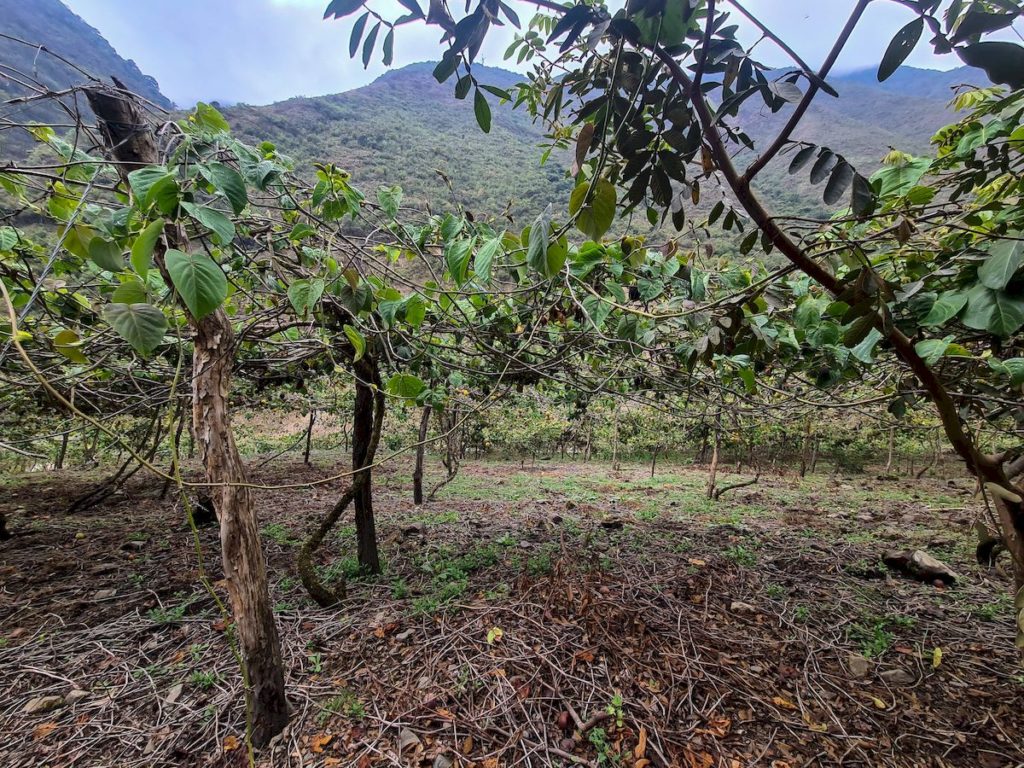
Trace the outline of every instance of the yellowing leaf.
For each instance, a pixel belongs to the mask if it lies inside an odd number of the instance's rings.
[[[871,697],[874,705],[877,709],[884,710],[887,708],[886,703],[880,699],[876,697]]]
[[[498,627],[492,627],[487,634],[487,644],[492,645],[503,637],[503,630]]]
[[[241,745],[239,741],[236,737],[232,735],[228,735],[223,742],[223,750],[226,752],[233,751],[239,748]]]
[[[333,734],[320,734],[312,738],[311,745],[311,751],[317,754],[323,753],[325,747],[333,740]]]
[[[639,759],[644,757],[646,751],[647,741],[647,732],[645,727],[641,726],[639,733],[638,742],[634,749],[634,756],[638,761],[634,768],[637,768],[642,761]]]
[[[38,741],[46,738],[51,732],[57,728],[57,722],[46,722],[36,727],[33,731],[33,740]]]
[[[943,657],[943,652],[941,647],[937,647],[933,650],[932,657],[932,668],[937,669],[941,665]]]
[[[792,710],[796,710],[796,705],[792,702],[785,698],[781,696],[775,696],[772,700],[774,704],[785,709]]]

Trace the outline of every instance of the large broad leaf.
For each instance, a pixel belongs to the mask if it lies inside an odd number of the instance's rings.
[[[419,378],[410,374],[396,374],[390,378],[386,386],[388,393],[398,397],[413,400],[425,389],[425,383]]]
[[[325,282],[320,278],[310,280],[304,279],[294,281],[288,288],[288,298],[297,314],[304,316],[313,310],[322,297],[325,287]]]
[[[968,292],[967,308],[962,318],[963,323],[968,327],[989,332],[1002,337],[1009,337],[1024,324],[1024,301],[1012,297],[1002,291],[995,291],[983,285],[977,285]]]
[[[209,207],[186,202],[182,202],[181,206],[191,216],[214,233],[220,245],[226,245],[232,241],[235,235],[235,227],[229,218],[219,211]]]
[[[826,205],[835,205],[843,196],[853,180],[854,176],[854,169],[850,164],[842,159],[833,170],[825,189],[823,198]]]
[[[162,218],[158,218],[145,227],[132,245],[130,259],[132,267],[139,276],[144,280],[152,263],[152,256],[155,246],[164,227],[165,223]]]
[[[927,158],[917,158],[904,163],[884,167],[871,176],[871,180],[877,191],[880,198],[903,195],[910,191],[920,180],[927,171],[931,163]]]
[[[228,166],[218,163],[211,163],[207,165],[200,166],[200,172],[212,185],[228,199],[235,214],[239,214],[246,207],[248,200],[244,180],[238,172]]]
[[[882,337],[881,332],[876,328],[872,328],[865,338],[857,345],[850,350],[853,356],[865,364],[871,364],[873,361],[873,352],[875,347]]]
[[[978,270],[978,277],[981,283],[987,287],[997,290],[1005,288],[1024,261],[1024,241],[1016,239],[1014,240],[1003,240],[990,247],[988,251],[990,255]],[[1022,233],[1012,232],[1012,236],[1021,237]]]
[[[885,81],[902,65],[919,41],[924,29],[924,17],[918,17],[904,26],[891,41],[883,57],[878,70],[877,77],[879,82]]]
[[[212,259],[202,254],[186,253],[171,249],[164,254],[165,265],[176,290],[195,319],[199,320],[216,310],[227,296],[227,282],[224,272]]]
[[[403,191],[401,187],[397,186],[383,187],[379,188],[377,194],[378,201],[382,209],[389,217],[393,218],[397,215],[403,196]]]
[[[928,365],[932,365],[940,359],[945,354],[951,343],[953,337],[949,337],[942,339],[928,339],[918,342],[915,346],[915,350],[924,360]]]
[[[470,256],[475,242],[475,238],[464,238],[448,243],[445,250],[446,262],[449,273],[454,281],[460,286],[466,281]]]
[[[10,251],[14,248],[18,241],[18,233],[13,227],[5,226],[0,228],[0,251]]]
[[[615,186],[605,179],[599,179],[593,186],[593,192],[588,201],[590,182],[583,182],[575,188],[570,197],[569,211],[571,215],[577,216],[576,223],[577,228],[591,239],[598,240],[609,230],[614,220],[617,200]]]
[[[527,243],[527,263],[535,270],[546,277],[550,277],[547,257],[547,253],[550,241],[550,235],[552,204],[549,204],[530,227]]]
[[[91,239],[88,246],[88,252],[90,257],[101,269],[113,272],[117,272],[123,269],[125,265],[121,250],[115,243],[98,236]]]
[[[227,121],[217,109],[203,102],[198,102],[190,118],[195,124],[208,130],[214,133],[227,133],[231,130]]]
[[[922,320],[922,324],[928,326],[942,326],[958,314],[966,304],[968,298],[966,293],[957,291],[944,293],[937,298],[926,317]]]
[[[57,333],[53,340],[54,346],[58,353],[75,363],[83,364],[87,364],[88,360],[80,349],[81,341],[77,333],[68,329],[64,329]]]
[[[111,299],[112,303],[127,304],[133,304],[148,303],[148,293],[146,287],[140,279],[133,278],[117,287],[113,293]]]
[[[475,256],[474,263],[474,270],[477,278],[485,285],[490,283],[492,274],[493,262],[496,255],[500,252],[503,239],[499,236],[485,242],[478,250]]]
[[[366,348],[366,341],[364,336],[354,327],[346,324],[342,327],[354,350],[353,362],[357,362],[364,356]]]
[[[963,61],[970,66],[982,68],[993,82],[1008,85],[1014,90],[1024,88],[1024,47],[1012,42],[996,41],[983,41],[956,50]]]
[[[161,342],[167,327],[167,321],[162,311],[148,303],[138,303],[134,304],[110,304],[103,308],[103,317],[118,334],[132,345],[140,354],[147,356],[152,353]]]

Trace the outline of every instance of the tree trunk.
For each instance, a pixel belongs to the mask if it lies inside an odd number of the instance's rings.
[[[199,447],[220,525],[223,568],[244,665],[254,747],[264,746],[286,726],[288,717],[280,643],[273,615],[255,511],[244,468],[231,428],[229,401],[231,367],[235,358],[232,324],[222,308],[200,320],[188,315],[194,332],[193,385],[193,425],[195,442]],[[92,88],[85,91],[113,157],[120,161],[119,170],[125,177],[130,171],[161,162],[152,131],[141,128],[147,124],[137,106],[122,94],[108,89]],[[187,251],[190,247],[183,231],[170,223],[165,231],[167,244]],[[153,258],[167,285],[172,284],[164,264],[164,244],[159,244]]]
[[[431,413],[432,409],[429,404],[423,407],[420,421],[413,479],[413,488],[414,502],[415,506],[421,506],[424,500],[423,485],[425,451]]]
[[[652,478],[655,476],[656,463],[660,448],[656,447],[652,453],[651,467],[650,474]]]
[[[310,461],[311,443],[313,429],[316,419],[317,413],[316,409],[311,409],[309,416],[309,423],[307,427],[304,454],[304,464],[309,465]]]
[[[805,417],[804,432],[804,436],[801,455],[801,462],[799,476],[804,479],[810,467],[811,462],[812,438],[812,430],[810,417]]]
[[[352,441],[352,465],[354,470],[365,469],[361,476],[364,480],[356,484],[354,499],[359,568],[368,573],[377,574],[381,572],[372,504],[372,456],[371,445],[374,441],[375,420],[383,417],[384,401],[383,386],[376,363],[365,357],[356,366],[356,389]]]
[[[716,487],[718,466],[721,446],[721,433],[720,429],[716,427],[714,438],[713,450],[709,470],[709,478],[707,492],[707,499],[714,499]]]
[[[889,427],[887,460],[884,472],[887,475],[891,473],[894,456],[895,440],[895,427]]]
[[[250,688],[254,745],[263,746],[287,724],[288,716],[281,651],[269,595],[267,577],[254,506],[243,463],[233,437],[227,396],[230,389],[233,337],[230,321],[221,309],[195,324],[193,382],[193,419],[197,443],[209,483],[217,485],[211,489],[219,522],[224,573]]]

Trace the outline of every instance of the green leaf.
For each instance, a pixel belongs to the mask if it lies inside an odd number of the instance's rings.
[[[347,324],[343,326],[344,332],[354,348],[355,353],[353,358],[353,362],[357,362],[364,356],[366,348],[366,342],[365,338],[357,329]]]
[[[944,293],[940,295],[932,306],[927,316],[921,321],[924,326],[941,326],[957,315],[966,304],[968,299],[967,294],[959,291]]]
[[[426,316],[426,303],[421,296],[414,294],[408,297],[405,301],[405,320],[408,325],[415,329],[419,328]]]
[[[449,243],[446,247],[446,262],[449,273],[454,281],[460,286],[466,281],[470,256],[475,242],[475,238],[465,238]]]
[[[924,29],[924,18],[920,16],[904,26],[892,39],[883,57],[878,70],[877,77],[879,82],[885,81],[902,65],[919,41]]]
[[[1024,302],[1014,298],[1001,291],[995,291],[979,283],[968,292],[967,307],[961,321],[968,327],[989,332],[1002,337],[1009,337],[1024,324]]]
[[[370,61],[377,36],[381,27],[381,22],[377,22],[366,37],[363,45],[362,56],[362,61],[365,70],[368,66]]]
[[[855,216],[867,216],[874,212],[875,204],[875,195],[870,183],[867,178],[858,173],[853,177],[851,200],[851,209]]]
[[[799,150],[792,160],[788,170],[789,174],[795,174],[807,165],[813,157],[817,147],[814,145],[808,145]]]
[[[989,256],[979,269],[978,274],[979,281],[988,288],[999,290],[1005,288],[1024,261],[1024,241],[1018,239],[1014,240],[1002,240],[988,248]],[[1020,237],[1023,233],[1013,232],[1011,236]]]
[[[552,204],[549,203],[543,212],[536,219],[530,229],[527,250],[527,263],[536,271],[546,277],[552,277],[548,272],[547,252],[550,240],[550,235]]]
[[[485,285],[489,284],[491,280],[493,263],[494,258],[501,250],[502,242],[502,238],[499,236],[485,242],[478,250],[475,256],[474,263],[474,270],[477,278]]]
[[[570,215],[577,216],[576,223],[577,228],[592,240],[598,241],[610,228],[614,221],[617,199],[614,184],[604,179],[599,179],[594,185],[593,193],[588,200],[587,194],[590,189],[590,182],[584,182],[578,185],[571,194],[569,205]]]
[[[354,58],[359,48],[366,25],[370,15],[368,11],[359,17],[354,24],[351,32],[349,44],[349,51],[350,57]]]
[[[479,88],[475,90],[474,99],[474,112],[479,126],[485,133],[489,133],[491,128],[491,111],[488,103],[482,91]]]
[[[88,246],[89,257],[102,269],[113,272],[121,271],[125,265],[121,250],[116,243],[98,236],[91,239]]]
[[[130,259],[132,267],[137,274],[144,280],[147,276],[152,263],[152,255],[159,237],[163,230],[165,225],[164,219],[158,218],[145,227],[132,245]]]
[[[165,265],[174,287],[194,318],[200,320],[216,310],[227,296],[227,281],[223,270],[211,259],[203,254],[187,253],[169,248],[164,257]]]
[[[235,235],[235,227],[231,220],[221,212],[206,206],[197,205],[187,202],[182,202],[181,207],[195,219],[209,229],[216,235],[218,244],[226,245],[232,241]]]
[[[915,350],[924,360],[928,365],[932,365],[939,360],[943,356],[950,345],[952,337],[942,339],[926,339],[915,344]]]
[[[325,281],[318,278],[313,280],[305,279],[296,280],[289,285],[287,293],[290,302],[296,313],[303,317],[313,311],[322,296],[325,289]]]
[[[388,393],[398,397],[413,400],[425,389],[425,383],[419,378],[410,374],[396,374],[390,378],[386,386]]]
[[[377,196],[380,206],[389,217],[395,218],[400,207],[403,195],[403,190],[399,185],[387,187],[382,187],[378,189]]]
[[[148,303],[148,296],[146,287],[142,281],[136,278],[132,278],[118,286],[113,293],[111,299],[112,303],[127,304]]]
[[[212,163],[198,167],[203,177],[228,199],[235,214],[239,214],[246,206],[248,202],[247,194],[244,180],[238,172],[226,165],[219,163]]]
[[[122,304],[118,303],[105,306],[103,310],[103,317],[120,336],[130,343],[135,350],[144,356],[148,356],[160,345],[167,327],[167,320],[162,311],[148,303]]]
[[[873,354],[874,348],[882,337],[881,332],[876,328],[872,328],[865,338],[858,345],[851,349],[851,354],[860,361],[870,365],[873,361],[872,353]]]
[[[152,190],[159,182],[169,179],[173,181],[174,178],[166,168],[161,166],[149,166],[128,173],[128,183],[136,200],[143,208],[148,208],[152,203],[149,197]]]
[[[228,123],[221,113],[215,108],[203,102],[198,102],[191,116],[192,120],[198,125],[215,133],[227,133],[231,130]]]
[[[852,166],[844,160],[840,160],[833,170],[825,189],[823,197],[824,201],[827,205],[834,205],[841,199],[853,180],[854,176],[854,170]]]
[[[81,352],[80,347],[81,341],[77,333],[71,330],[65,329],[57,333],[53,340],[54,346],[58,353],[75,363],[83,364],[87,364],[88,360],[85,355]]]
[[[13,227],[5,226],[0,228],[0,251],[10,251],[14,248],[18,241],[18,233]]]
[[[389,67],[393,63],[394,43],[394,28],[390,28],[385,38],[382,47],[383,63],[385,67]]]

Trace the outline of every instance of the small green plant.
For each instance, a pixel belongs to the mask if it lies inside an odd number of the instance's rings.
[[[624,702],[620,692],[616,691],[613,695],[606,710],[607,713],[612,716],[618,728],[622,729],[624,721]]]
[[[317,674],[321,673],[323,668],[322,663],[322,653],[313,653],[307,656],[307,660],[309,661],[310,667],[313,673]]]
[[[887,628],[886,620],[877,620],[869,624],[855,623],[851,625],[847,635],[851,641],[859,644],[862,655],[868,658],[881,657],[890,649],[895,637]]]
[[[605,729],[600,727],[596,727],[591,729],[588,735],[588,742],[595,748],[597,765],[602,766],[610,764],[618,765],[619,761],[619,756],[612,752],[612,746],[609,742],[607,733]]]
[[[527,565],[527,570],[530,575],[535,576],[547,575],[551,573],[553,569],[551,556],[546,552],[542,552],[528,558]]]
[[[190,684],[202,690],[208,690],[215,686],[219,679],[219,677],[216,673],[210,672],[197,671],[192,673],[189,679]]]
[[[773,599],[780,599],[786,595],[786,591],[785,587],[779,584],[773,583],[765,586],[765,592],[767,596]]]
[[[158,606],[147,611],[147,618],[156,623],[161,625],[178,623],[182,620],[191,604],[197,599],[193,598],[183,602],[176,606],[172,607]]]
[[[295,606],[293,603],[286,601],[276,602],[273,607],[274,613],[281,613],[293,611],[295,610]]]
[[[757,563],[757,556],[755,552],[744,546],[739,544],[724,550],[723,554],[728,558],[732,560],[738,565],[748,567],[754,567]]]
[[[809,619],[810,611],[808,606],[804,605],[797,605],[794,611],[794,620],[799,623],[804,623]]]
[[[322,727],[333,717],[340,714],[355,720],[362,720],[366,714],[365,707],[352,691],[343,690],[326,701],[317,717],[318,724]]]
[[[200,662],[208,646],[206,644],[194,643],[189,646],[189,652],[193,662],[197,663]]]
[[[297,539],[292,538],[287,528],[278,522],[264,526],[261,532],[265,536],[276,543],[281,546],[291,546],[298,543]]]
[[[391,592],[394,599],[404,599],[409,597],[410,593],[410,588],[404,579],[399,578],[392,583],[392,588]]]

